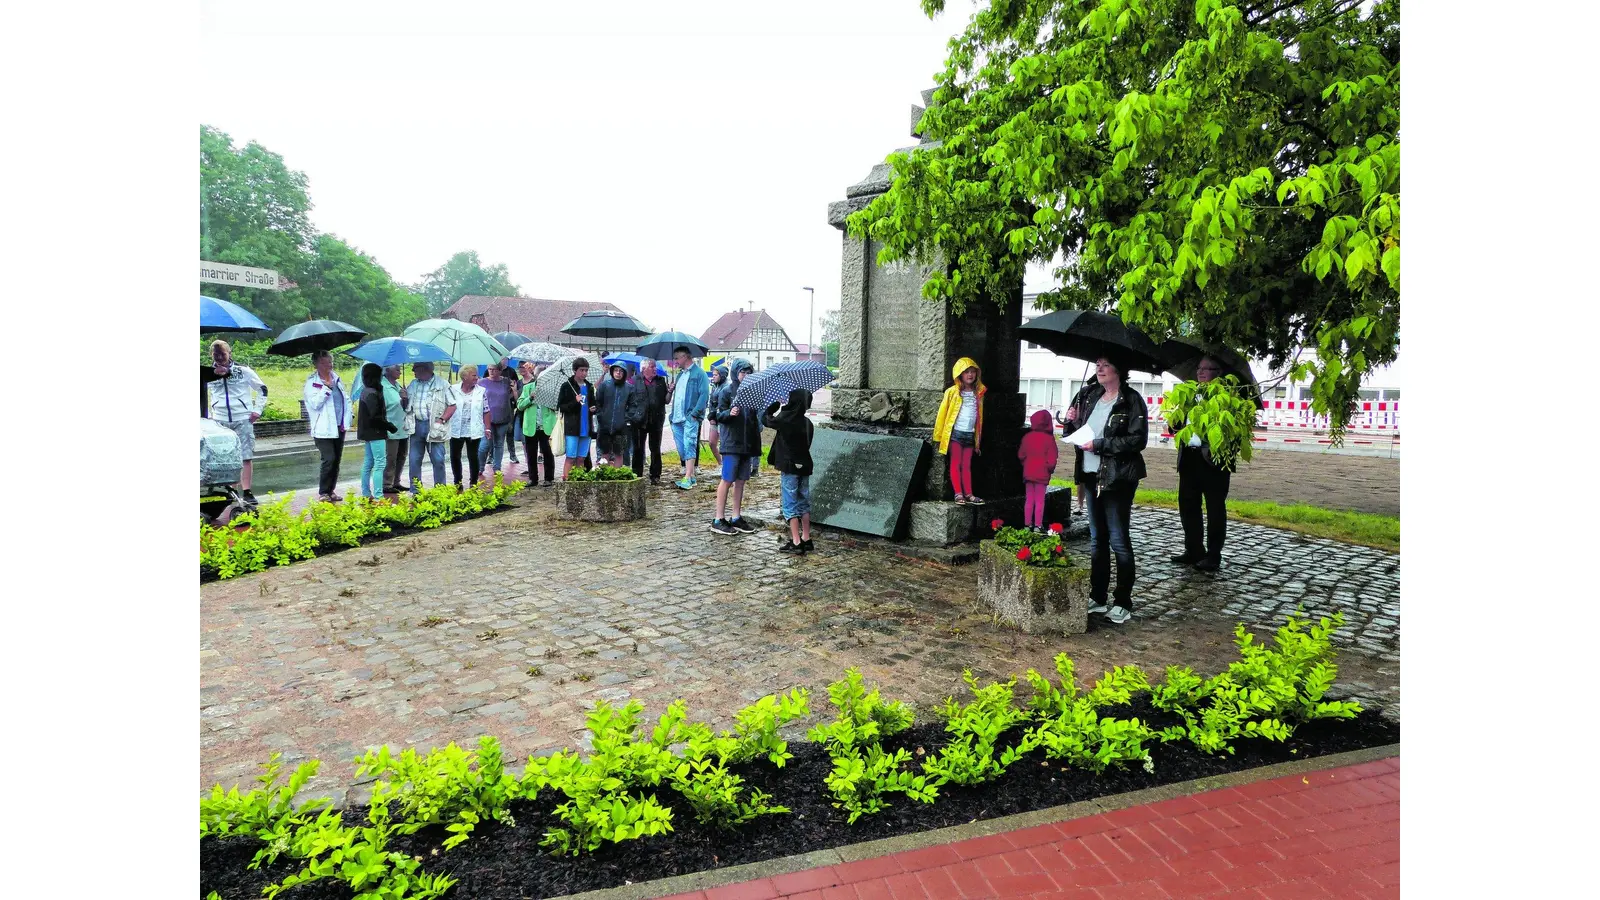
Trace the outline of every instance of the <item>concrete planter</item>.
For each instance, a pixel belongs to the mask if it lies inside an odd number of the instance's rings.
[[[646,481],[639,477],[629,481],[609,482],[583,482],[563,481],[557,483],[557,513],[560,518],[600,522],[630,521],[646,517]]]
[[[979,597],[999,618],[1029,633],[1082,633],[1086,631],[1089,587],[1089,573],[1086,560],[1070,568],[1025,566],[990,540],[980,543]]]

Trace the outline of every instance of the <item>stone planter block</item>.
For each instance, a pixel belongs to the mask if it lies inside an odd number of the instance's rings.
[[[990,540],[979,544],[979,597],[999,618],[1027,633],[1056,633],[1077,634],[1086,632],[1089,586],[1089,573],[1086,559],[1074,557],[1078,564],[1070,568],[1049,568],[1025,566]]]
[[[630,521],[646,517],[646,481],[640,477],[630,481],[616,482],[558,482],[556,500],[558,517],[565,519],[602,522]]]

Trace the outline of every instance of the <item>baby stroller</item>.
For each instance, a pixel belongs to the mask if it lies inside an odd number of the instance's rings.
[[[225,525],[240,513],[254,511],[256,504],[245,497],[236,484],[240,477],[243,463],[239,438],[234,432],[202,415],[200,431],[200,513],[202,522],[218,526]],[[204,394],[209,368],[202,366],[202,399]]]

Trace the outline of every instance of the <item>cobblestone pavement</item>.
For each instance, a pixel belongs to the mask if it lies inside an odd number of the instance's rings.
[[[1313,615],[1343,608],[1348,621],[1338,635],[1341,683],[1356,695],[1398,709],[1399,556],[1232,522],[1225,568],[1213,577],[1167,563],[1182,541],[1174,512],[1137,507],[1133,522],[1139,567],[1135,620],[1120,628],[1095,621],[1086,635],[1026,635],[995,623],[976,603],[977,566],[953,567],[898,556],[883,549],[846,547],[819,531],[819,552],[801,559],[779,555],[773,531],[726,539],[707,531],[711,492],[652,488],[649,520],[609,526],[558,521],[550,489],[525,491],[505,512],[201,588],[201,787],[248,781],[271,752],[325,761],[316,787],[339,798],[352,777],[351,757],[375,744],[434,746],[495,733],[511,758],[581,742],[584,714],[595,699],[640,699],[652,717],[674,698],[686,698],[691,714],[725,727],[734,711],[764,694],[798,685],[812,688],[814,713],[826,708],[825,685],[852,664],[892,695],[926,709],[959,688],[963,666],[986,678],[1048,668],[1056,651],[1070,653],[1087,681],[1113,665],[1135,663],[1156,674],[1172,663],[1212,673],[1235,658],[1231,632],[1236,621],[1271,629],[1299,604]],[[773,516],[778,479],[766,474],[751,483],[746,510]]]
[[[1296,451],[1257,449],[1249,463],[1241,463],[1230,483],[1229,499],[1285,503],[1303,503],[1327,508],[1396,516],[1400,516],[1400,459]],[[1145,452],[1148,475],[1141,483],[1142,488],[1168,490],[1177,489],[1176,450],[1170,443],[1164,446],[1153,440]]]

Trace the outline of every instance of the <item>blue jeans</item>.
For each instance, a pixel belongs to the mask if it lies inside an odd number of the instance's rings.
[[[692,460],[698,461],[700,420],[687,418],[682,422],[673,422],[669,423],[674,443],[681,461],[685,463]]]
[[[409,472],[411,494],[419,493],[422,473],[422,461],[425,454],[430,458],[432,464],[433,478],[432,484],[436,486],[447,483],[445,475],[445,457],[446,445],[441,442],[431,443],[427,442],[427,429],[424,424],[418,424],[418,433],[414,433],[409,440]]]
[[[486,434],[479,446],[480,466],[484,471],[492,471],[497,473],[501,470],[505,446],[513,423],[509,422],[492,425],[492,434]]]
[[[382,481],[387,459],[386,440],[364,441],[365,449],[364,459],[361,471],[360,492],[362,497],[382,496]]]
[[[1112,489],[1097,491],[1091,474],[1085,487],[1090,534],[1091,571],[1090,576],[1090,599],[1092,604],[1106,603],[1110,578],[1111,556],[1116,556],[1117,582],[1113,604],[1129,610],[1133,609],[1131,593],[1135,578],[1135,565],[1129,530],[1135,485],[1127,485]]]
[[[809,485],[809,477],[785,473],[780,476],[782,515],[786,521],[799,518],[810,513],[811,507]]]

